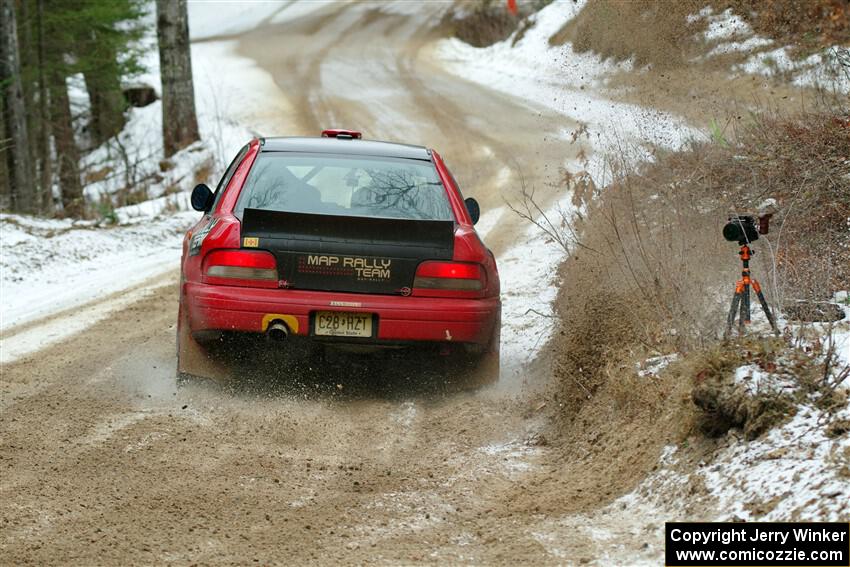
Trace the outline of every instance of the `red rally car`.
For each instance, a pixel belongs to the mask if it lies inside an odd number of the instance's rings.
[[[320,348],[349,347],[368,350],[415,348],[470,362],[487,372],[486,381],[497,380],[501,307],[499,279],[495,260],[474,229],[480,213],[476,200],[463,198],[455,180],[436,151],[418,146],[362,140],[359,131],[325,130],[320,138],[298,137],[255,139],[242,148],[226,171],[214,192],[204,184],[194,188],[191,198],[192,206],[204,215],[186,234],[183,245],[178,330],[178,377],[215,375],[214,350],[222,332],[252,333],[278,339],[301,338]]]

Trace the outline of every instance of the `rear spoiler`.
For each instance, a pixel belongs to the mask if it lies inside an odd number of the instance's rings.
[[[454,249],[454,222],[449,220],[423,220],[349,216],[271,211],[250,208],[243,211],[241,236],[259,238],[259,247],[282,251],[301,252],[332,252],[338,254],[362,254],[370,256],[384,256],[400,258],[452,259]]]

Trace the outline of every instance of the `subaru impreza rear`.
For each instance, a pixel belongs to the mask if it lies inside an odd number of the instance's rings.
[[[452,176],[437,153],[424,147],[362,140],[358,131],[328,130],[319,138],[259,138],[246,145],[231,163],[214,192],[201,184],[192,193],[192,206],[204,214],[184,238],[178,329],[178,377],[215,375],[215,357],[223,333],[270,338],[265,348],[286,349],[292,343],[309,343],[312,348],[374,352],[415,350],[478,367],[480,382],[498,379],[500,314],[499,281],[495,259],[474,230],[480,209],[473,199],[464,200]]]

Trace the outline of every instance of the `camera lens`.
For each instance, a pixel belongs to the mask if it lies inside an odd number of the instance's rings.
[[[736,221],[731,221],[726,224],[723,228],[723,236],[727,241],[731,241],[735,242],[743,240],[743,231],[740,224]]]

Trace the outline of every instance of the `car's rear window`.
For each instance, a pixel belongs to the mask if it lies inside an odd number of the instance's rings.
[[[431,162],[410,159],[364,156],[350,156],[327,154],[307,154],[287,152],[269,152],[260,154],[250,173],[238,200],[235,212],[240,218],[246,208],[305,213],[435,220],[454,220],[446,192]]]

